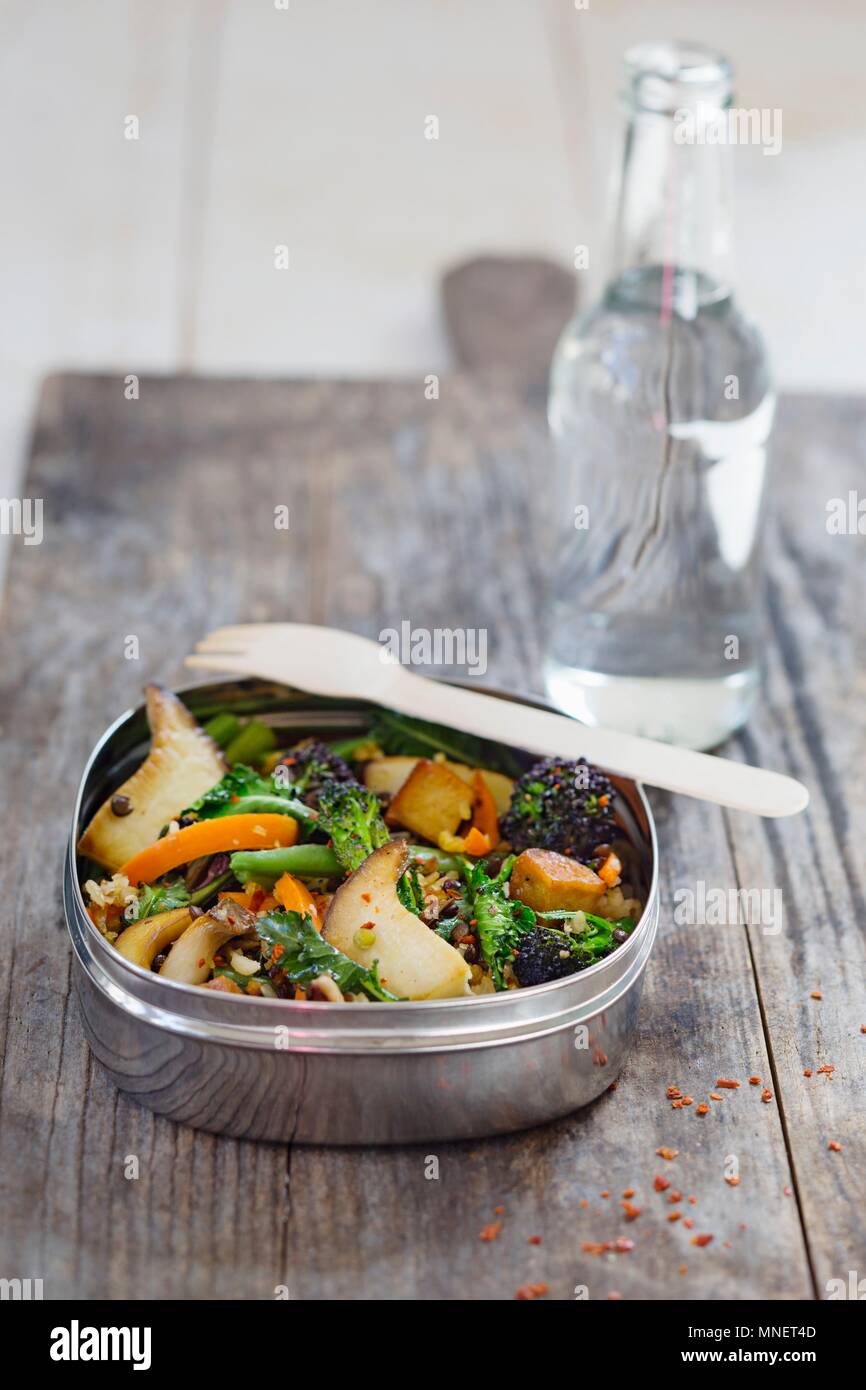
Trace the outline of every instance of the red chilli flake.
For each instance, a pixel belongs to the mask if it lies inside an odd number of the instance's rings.
[[[685,1275],[688,1270],[688,1265],[682,1265],[678,1267],[678,1273],[681,1275]]]
[[[528,1243],[532,1245],[538,1246],[542,1244],[542,1237],[538,1235],[533,1235],[528,1238]]]
[[[705,1103],[700,1103],[696,1108],[696,1115],[703,1115],[707,1114],[709,1110],[709,1106]]]
[[[866,1024],[864,1024],[860,1026],[860,1030],[861,1034],[866,1034]]]
[[[680,1154],[678,1150],[667,1147],[660,1147],[655,1151],[657,1156],[661,1157],[666,1160],[671,1161],[675,1159]]]
[[[811,1068],[807,1068],[803,1070],[804,1077],[812,1077],[813,1073]]]
[[[692,1229],[694,1225],[694,1221],[689,1217],[685,1217],[683,1220],[683,1226],[689,1229]]]
[[[824,1074],[831,1078],[835,1068],[835,1064],[822,1064],[817,1070],[817,1074],[820,1075]]]
[[[676,1222],[682,1218],[682,1213],[679,1211],[674,1211],[669,1213],[667,1217],[668,1222]]]
[[[724,1097],[716,1092],[711,1092],[710,1095],[711,1100],[719,1102],[723,1101]]]
[[[515,1293],[516,1300],[529,1301],[534,1300],[545,1296],[549,1290],[549,1286],[545,1283],[535,1283],[521,1286]]]
[[[674,1085],[669,1085],[666,1090],[666,1097],[671,1100],[676,1099],[681,1099],[683,1094],[678,1087]]]
[[[818,990],[810,992],[810,998],[817,1000],[822,1000],[823,996],[822,992]]]
[[[715,1084],[717,1088],[724,1089],[736,1089],[740,1088],[741,1083],[737,1080],[722,1078],[718,1078]]]
[[[626,1220],[633,1221],[637,1219],[641,1214],[641,1208],[628,1201],[620,1202],[625,1214]]]
[[[599,1193],[601,1198],[606,1199],[610,1197],[610,1193],[607,1189]]]
[[[766,1104],[771,1103],[773,1099],[773,1095],[769,1089],[765,1087],[762,1092],[761,1097],[762,1102]]]
[[[622,1197],[627,1200],[633,1198],[635,1195],[635,1190],[630,1187],[625,1189],[622,1193]]]
[[[664,1191],[671,1186],[670,1181],[662,1176],[655,1176],[653,1184],[654,1190],[659,1193]]]
[[[670,1204],[676,1204],[682,1201],[682,1193],[677,1190],[671,1191],[666,1200]]]
[[[733,1187],[738,1186],[741,1180],[739,1176],[725,1176],[725,1180],[727,1184]]]
[[[708,1234],[699,1234],[691,1238],[691,1244],[700,1247],[704,1247],[708,1245],[713,1241],[714,1237],[712,1234]]]
[[[634,1248],[634,1241],[624,1237],[618,1237],[615,1241],[595,1242],[584,1242],[581,1247],[583,1252],[595,1256],[610,1252],[617,1253],[630,1253]]]
[[[483,1227],[479,1234],[479,1239],[483,1242],[491,1242],[496,1240],[501,1232],[503,1223],[498,1220]]]
[[[757,1086],[761,1084],[761,1078],[757,1076],[751,1076],[749,1079],[749,1085]]]
[[[841,1152],[842,1147],[840,1143],[834,1140],[830,1140],[828,1144],[828,1150],[835,1152]]]

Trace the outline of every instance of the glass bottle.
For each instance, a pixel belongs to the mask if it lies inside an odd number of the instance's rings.
[[[730,65],[715,53],[681,43],[642,44],[626,57],[628,115],[611,273],[601,301],[566,327],[552,364],[548,415],[556,449],[556,515],[545,670],[547,690],[554,704],[583,720],[699,748],[712,747],[747,719],[759,688],[761,651],[760,556],[763,525],[767,442],[775,405],[763,341],[734,299],[730,280],[729,111],[732,93]]]

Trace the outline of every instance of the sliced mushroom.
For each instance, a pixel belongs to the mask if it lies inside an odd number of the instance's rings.
[[[208,913],[194,920],[175,944],[159,972],[161,977],[186,984],[202,984],[213,969],[213,958],[226,942],[255,929],[255,916],[246,908],[230,899],[221,899]]]
[[[192,919],[188,908],[180,908],[157,914],[139,921],[129,926],[120,934],[115,943],[116,949],[129,961],[146,969],[150,969],[156,956],[185,932]]]
[[[469,992],[470,971],[461,954],[404,907],[397,896],[397,883],[409,858],[406,845],[393,841],[375,851],[338,890],[330,904],[322,930],[323,937],[355,961],[369,968],[377,962],[382,985],[404,999],[427,999],[459,996]]]
[[[151,732],[151,751],[139,768],[97,811],[81,838],[78,847],[80,853],[115,871],[141,850],[155,841],[163,826],[221,779],[226,769],[226,764],[217,746],[178,698],[162,686],[148,685],[145,690],[148,720]]]

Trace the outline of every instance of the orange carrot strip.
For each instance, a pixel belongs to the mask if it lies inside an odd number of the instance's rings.
[[[495,801],[480,771],[476,771],[472,777],[473,800],[473,825],[481,834],[486,835],[491,848],[499,842],[499,827]]]
[[[491,851],[491,843],[489,837],[473,825],[466,836],[464,842],[464,852],[469,855],[477,857],[483,856]]]
[[[206,855],[222,852],[290,846],[297,841],[298,825],[293,818],[277,814],[248,814],[225,816],[198,822],[163,837],[131,858],[120,870],[132,885],[156,880],[172,869]]]
[[[317,904],[309,891],[302,881],[286,872],[275,884],[273,892],[278,903],[287,911],[296,912],[303,916],[309,915],[316,930],[320,930],[319,912]]]

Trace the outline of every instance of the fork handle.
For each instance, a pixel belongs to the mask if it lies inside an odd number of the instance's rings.
[[[728,807],[769,817],[789,816],[804,810],[810,800],[806,786],[791,777],[711,755],[607,729],[586,726],[562,715],[431,680],[396,666],[386,700],[401,713],[453,726],[477,736],[520,747],[542,756],[574,759],[582,756],[612,772],[658,787]]]

